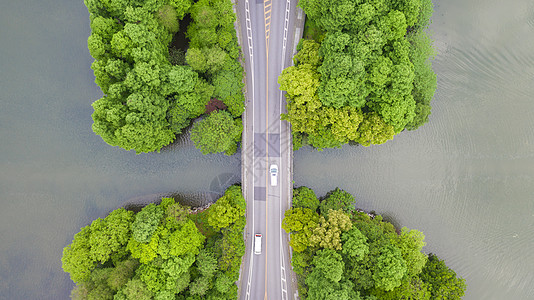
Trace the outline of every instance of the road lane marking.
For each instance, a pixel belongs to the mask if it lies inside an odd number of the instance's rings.
[[[269,87],[269,46],[270,30],[271,20],[272,4],[271,0],[264,0],[264,18],[265,30],[266,52],[266,118],[266,165],[267,171],[269,168],[269,160],[268,156],[269,146],[269,137],[268,126],[269,99],[268,95]],[[267,174],[265,182],[266,186],[266,199],[265,204],[266,220],[265,218],[266,242],[268,238],[268,200],[269,174]],[[267,247],[265,247],[265,292],[264,299],[267,300],[267,270],[268,262]]]
[[[254,132],[254,95],[255,91],[254,84],[254,71],[253,48],[253,44],[251,23],[250,12],[250,7],[249,0],[245,0],[246,29],[247,35],[247,39],[250,61],[251,75],[251,84],[252,106],[252,132]],[[253,239],[251,239],[250,244],[250,256],[249,271],[247,283],[245,299],[250,299],[250,295],[252,275],[254,261],[253,246]],[[252,214],[252,234],[254,234],[255,227],[254,224],[254,183],[255,169],[253,166],[252,171]],[[254,165],[255,158],[253,150],[252,155],[252,161]],[[252,134],[252,145],[254,145],[254,134]],[[246,123],[246,117],[245,120]]]
[[[282,299],[288,299],[287,286],[285,267],[285,260],[283,243],[282,238],[282,229],[280,225],[279,230],[280,245],[281,269],[281,279]],[[281,56],[281,64],[280,75],[284,69],[287,41],[287,37],[289,24],[290,8],[290,0],[286,0],[286,7],[284,17],[284,27],[283,44]],[[279,189],[280,195],[280,199],[279,212],[280,220],[282,220],[282,185],[281,183]],[[281,116],[283,99],[282,95],[282,91],[280,89],[279,106],[279,116]],[[279,117],[279,135],[282,136],[282,122]],[[280,158],[282,162],[282,154],[280,149]],[[281,142],[280,145],[281,148]]]

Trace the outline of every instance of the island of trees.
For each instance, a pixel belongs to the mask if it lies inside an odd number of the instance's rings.
[[[286,211],[282,226],[284,230],[290,234],[290,245],[293,249],[292,265],[298,277],[298,286],[301,299],[316,300],[332,299],[341,300],[359,300],[440,299],[454,300],[461,299],[466,289],[465,280],[461,278],[434,254],[427,255],[421,251],[425,245],[423,232],[406,228],[398,230],[379,215],[368,214],[354,209],[355,198],[344,190],[334,189],[319,200],[312,190],[306,187],[301,187],[294,190],[292,209]]]
[[[149,204],[136,213],[122,208],[113,211],[103,219],[97,219],[76,234],[71,244],[64,248],[62,260],[63,270],[68,273],[76,285],[71,294],[71,299],[104,300],[139,300],[158,299],[165,300],[186,299],[190,300],[207,299],[236,299],[240,265],[245,249],[243,237],[246,204],[240,186],[232,186],[208,209],[192,214],[190,208],[179,204],[172,198],[163,198],[160,204]]]
[[[425,32],[433,11],[432,0],[300,0],[299,5],[307,15],[305,37],[298,46],[298,52],[294,58],[294,65],[285,69],[279,78],[280,88],[287,92],[287,113],[281,117],[291,123],[295,149],[308,144],[318,149],[338,147],[349,142],[366,146],[386,142],[405,129],[413,130],[427,122],[430,111],[430,103],[436,88],[436,77],[429,60],[433,55],[432,41]]]
[[[154,0],[148,1],[126,0],[117,1],[99,0],[84,0],[90,14],[91,34],[88,39],[88,47],[95,60],[92,66],[97,82],[103,93],[103,97],[93,103],[93,131],[109,144],[139,153],[157,151],[170,143],[196,118],[204,117],[193,125],[191,138],[202,153],[224,152],[228,154],[234,153],[241,138],[242,127],[241,116],[244,110],[243,81],[243,69],[239,61],[240,52],[234,27],[235,15],[232,9],[231,0]]]

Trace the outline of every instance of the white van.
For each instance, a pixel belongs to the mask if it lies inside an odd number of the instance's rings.
[[[277,186],[277,180],[278,170],[278,166],[276,164],[272,164],[270,167],[271,187],[272,186]]]
[[[262,235],[258,233],[256,234],[255,235],[255,240],[254,253],[257,255],[261,254],[262,250],[261,246],[262,236]]]

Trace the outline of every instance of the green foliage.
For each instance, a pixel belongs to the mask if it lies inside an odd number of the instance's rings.
[[[202,249],[196,259],[197,268],[202,275],[203,276],[207,278],[210,278],[214,276],[216,271],[217,271],[217,260],[214,253],[208,250]]]
[[[423,247],[427,244],[423,241],[425,237],[423,233],[417,230],[410,230],[404,226],[401,230],[401,234],[396,237],[392,242],[401,252],[403,259],[406,261],[408,269],[407,270],[407,275],[411,276],[419,274],[427,261],[427,256],[421,252]]]
[[[145,207],[135,216],[135,220],[132,225],[132,237],[137,241],[141,243],[145,243],[149,242],[153,234],[156,230],[163,216],[163,210],[158,206],[152,203]]]
[[[90,14],[92,34],[88,39],[88,47],[95,60],[92,66],[95,76],[95,81],[101,88],[104,96],[93,103],[93,131],[109,144],[139,153],[157,151],[175,140],[175,133],[181,133],[191,120],[204,113],[206,104],[215,92],[214,83],[220,88],[219,94],[225,97],[230,112],[237,118],[243,113],[244,101],[242,90],[243,69],[237,60],[240,52],[233,27],[235,17],[230,0],[212,1],[199,1],[193,5],[192,0],[155,0],[144,2],[129,0],[114,1],[84,0]],[[180,51],[171,47],[172,34],[179,30],[179,22],[190,9],[193,20],[188,31],[191,42],[190,52],[202,51],[205,67],[189,61],[189,52],[188,61],[194,68],[183,66],[185,59]],[[209,41],[208,31],[214,34],[212,43],[200,45],[199,41]]]
[[[149,300],[153,298],[153,294],[142,280],[138,279],[131,279],[125,286],[125,287],[116,294],[114,299],[126,300],[127,299]]]
[[[329,249],[325,249],[317,251],[313,259],[312,263],[315,267],[314,271],[317,270],[321,272],[325,277],[327,279],[331,281],[336,283],[340,281],[343,275],[344,263],[340,254],[333,250]]]
[[[402,279],[406,273],[407,269],[406,262],[403,260],[402,255],[399,249],[390,245],[389,245],[382,249],[381,255],[377,259],[376,271],[373,275],[376,287],[382,289],[386,291],[391,291],[396,287],[400,286]]]
[[[119,262],[111,271],[107,280],[108,285],[114,290],[118,290],[128,282],[130,278],[132,278],[136,269],[139,265],[138,261],[130,257],[129,259]]]
[[[310,244],[310,238],[314,229],[319,225],[319,216],[316,212],[306,208],[293,208],[285,212],[285,216],[282,222],[282,227],[287,233],[291,233],[290,238],[290,246],[297,252],[303,252]]]
[[[237,144],[241,139],[241,134],[243,129],[242,124],[240,119],[234,120],[228,112],[224,111],[213,112],[204,119],[194,124],[194,125],[191,131],[191,139],[199,150],[200,149],[203,154],[223,152],[227,155],[231,155],[235,153],[237,149]]]
[[[464,296],[466,287],[465,279],[457,277],[456,273],[451,269],[445,265],[444,261],[432,254],[430,254],[421,274],[420,279],[429,285],[429,290],[431,294],[431,299],[444,299],[453,300],[460,299]]]
[[[342,210],[347,213],[352,213],[355,209],[354,204],[355,206],[355,200],[353,196],[347,192],[338,188],[328,193],[325,197],[320,203],[320,211],[322,215],[327,216],[330,210]]]
[[[350,230],[342,234],[341,238],[342,242],[343,240],[342,253],[352,258],[356,261],[362,260],[369,252],[369,247],[367,241],[367,237],[361,233],[358,229],[354,227]]]
[[[161,25],[171,33],[176,33],[179,29],[178,15],[176,9],[173,7],[169,5],[164,5],[157,10],[156,16]]]
[[[241,193],[241,189],[237,186],[230,186],[226,191],[223,197],[222,197],[214,204],[210,207],[209,211],[208,220],[208,224],[218,230],[227,227],[245,215],[246,203],[244,198]]]
[[[178,256],[183,255],[189,253],[197,254],[204,242],[205,238],[198,230],[194,222],[189,220],[178,230],[174,231],[169,237],[169,241],[170,245],[169,254],[174,256]]]
[[[405,228],[398,232],[392,224],[384,221],[380,215],[372,217],[365,213],[353,211],[353,197],[340,189],[328,192],[326,198],[338,199],[330,205],[338,209],[330,209],[327,214],[321,206],[320,214],[306,207],[294,207],[286,212],[281,226],[290,234],[290,244],[293,249],[291,262],[297,277],[297,282],[300,296],[306,299],[334,299],[399,300],[460,299],[465,290],[465,281],[461,279],[440,260],[431,254],[429,258],[421,251],[425,244],[422,232]],[[314,192],[306,188],[300,188],[294,192],[299,197],[303,194],[315,197]],[[350,207],[350,211],[344,212],[342,207]]]
[[[64,249],[62,261],[64,269],[78,283],[71,293],[72,299],[180,299],[187,296],[205,297],[209,299],[230,299],[237,297],[237,287],[234,283],[238,280],[241,259],[245,251],[243,232],[245,224],[244,210],[246,205],[239,186],[233,186],[211,207],[230,206],[240,211],[237,219],[224,227],[218,228],[219,233],[213,234],[207,239],[198,229],[193,219],[199,222],[202,218],[193,218],[190,209],[177,203],[171,198],[163,198],[159,205],[149,204],[136,214],[121,208],[111,212],[105,219],[98,219],[75,235],[73,242]]]
[[[341,233],[351,229],[352,225],[349,215],[340,210],[328,210],[327,221],[323,215],[320,216],[319,221],[319,225],[314,229],[309,239],[311,247],[318,247],[330,249],[340,250],[342,249],[341,242]]]
[[[244,104],[245,100],[242,90],[244,86],[243,79],[243,74],[242,67],[238,64],[233,64],[229,67],[226,63],[222,70],[213,75],[213,85],[215,86],[214,95],[217,98],[223,101],[234,118],[240,117],[243,113],[245,108]]]
[[[313,190],[309,188],[303,186],[293,190],[293,195],[292,206],[295,208],[301,207],[302,208],[308,208],[313,211],[316,211],[320,204],[318,199]]]
[[[377,114],[371,113],[373,114],[366,114],[357,132],[358,136],[355,141],[364,146],[369,146],[375,144],[380,144],[384,143],[389,140],[393,139],[395,132],[393,126],[386,123]]]
[[[432,3],[428,0],[325,0],[303,0],[298,3],[307,15],[307,27],[311,26],[316,33],[311,36],[314,40],[304,40],[299,44],[298,51],[294,58],[295,66],[287,68],[279,77],[280,89],[287,92],[287,114],[282,115],[282,119],[290,121],[296,139],[295,148],[307,143],[320,151],[324,148],[336,148],[351,142],[367,146],[386,142],[405,129],[414,130],[427,122],[430,111],[430,102],[436,88],[436,77],[428,60],[433,55],[432,42],[424,31],[432,13]]]
[[[73,281],[77,283],[86,279],[90,276],[92,270],[96,267],[98,263],[105,263],[113,257],[118,258],[122,257],[126,254],[123,248],[127,244],[131,234],[130,227],[133,220],[133,213],[122,209],[118,209],[109,214],[105,219],[97,219],[89,226],[84,227],[80,232],[75,235],[72,243],[63,249],[62,265],[64,271],[69,273]]]

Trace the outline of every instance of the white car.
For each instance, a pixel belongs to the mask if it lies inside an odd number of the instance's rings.
[[[270,167],[271,187],[272,186],[277,186],[278,167],[276,164],[272,164]]]
[[[255,233],[255,240],[254,253],[257,255],[261,254],[262,250],[261,248],[262,234],[257,233],[256,235]]]

